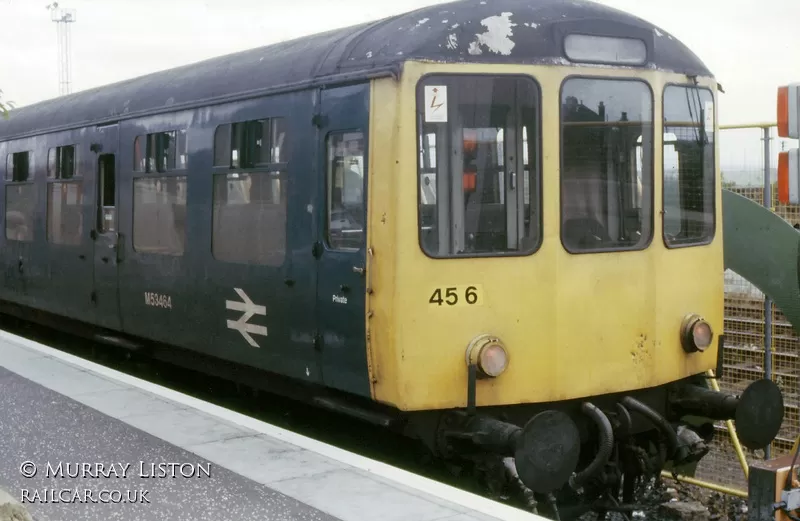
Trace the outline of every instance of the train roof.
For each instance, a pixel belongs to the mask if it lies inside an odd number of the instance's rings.
[[[105,123],[152,113],[165,112],[292,88],[324,83],[338,77],[355,79],[399,72],[402,62],[411,59],[456,63],[568,64],[563,51],[563,37],[568,33],[640,38],[647,46],[647,62],[642,68],[659,69],[700,76],[711,76],[710,72],[695,54],[667,32],[639,18],[615,9],[585,0],[461,0],[427,7],[392,17],[215,58],[52,99],[13,110],[9,120],[0,122],[0,140],[58,130]]]

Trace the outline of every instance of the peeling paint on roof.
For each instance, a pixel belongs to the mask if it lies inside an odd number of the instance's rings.
[[[451,33],[453,34],[448,35],[447,42],[447,48],[453,50],[454,50],[458,47],[457,36],[455,33]]]
[[[547,60],[547,63],[553,65],[571,65],[571,62],[565,58],[561,57],[554,57],[552,58]]]
[[[486,46],[490,52],[505,55],[510,55],[515,44],[511,38],[512,34],[512,27],[518,25],[511,22],[510,18],[513,13],[504,11],[501,15],[488,17],[481,21],[481,25],[487,28],[486,32],[476,35],[477,39],[475,43]],[[470,53],[474,55],[470,46]]]
[[[427,23],[430,19],[428,18],[424,18],[420,20],[419,21],[416,26],[417,27],[421,26]]]
[[[234,102],[240,99],[326,84],[334,75],[345,74],[354,80],[379,75],[400,74],[402,63],[409,59],[440,63],[571,64],[563,60],[563,42],[554,36],[565,30],[591,32],[596,23],[608,24],[608,36],[642,39],[648,48],[648,63],[642,66],[631,66],[629,70],[662,70],[684,74],[713,77],[707,66],[678,38],[658,27],[659,38],[654,25],[627,13],[585,0],[462,0],[451,3],[446,15],[442,6],[432,6],[378,20],[213,58],[48,100],[15,109],[10,120],[0,120],[0,140],[17,139],[50,131],[75,129],[106,122],[205,107],[212,102]],[[164,102],[171,97],[175,102],[164,109]],[[425,28],[414,29],[426,18]],[[510,19],[500,13],[514,11]]]

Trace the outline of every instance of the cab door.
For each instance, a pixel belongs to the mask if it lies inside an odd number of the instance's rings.
[[[93,220],[90,235],[93,241],[93,289],[91,298],[96,310],[96,323],[101,326],[114,329],[121,329],[119,301],[119,280],[118,265],[122,261],[121,240],[117,223],[117,206],[118,194],[117,177],[118,163],[117,144],[118,128],[116,124],[97,129],[97,136],[94,140],[97,151],[95,164],[96,174]]]
[[[318,181],[321,189],[318,193],[318,238],[313,252],[317,260],[317,344],[321,352],[321,366],[325,385],[343,390],[368,396],[370,392],[365,335],[367,189],[368,179],[368,163],[369,83],[321,90],[318,116],[319,136]]]

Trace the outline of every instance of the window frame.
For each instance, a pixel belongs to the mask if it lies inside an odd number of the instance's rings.
[[[670,87],[695,88],[699,90],[704,90],[710,92],[714,109],[713,135],[714,139],[713,144],[712,178],[713,182],[711,189],[713,195],[711,212],[712,218],[711,232],[703,242],[699,241],[675,244],[668,243],[666,236],[666,221],[662,217],[662,241],[667,249],[677,249],[707,246],[712,244],[716,238],[718,225],[717,212],[718,205],[717,196],[718,189],[721,184],[721,179],[718,180],[717,168],[718,162],[717,151],[718,147],[719,131],[717,121],[717,97],[711,87],[690,83],[669,82],[664,84],[662,91],[661,106],[662,113],[660,138],[662,159],[662,175],[661,179],[662,191],[661,211],[666,212],[664,184],[664,135],[667,127],[664,123],[664,118],[666,102],[666,90]]]
[[[83,178],[79,164],[79,147],[77,143],[59,145],[48,148],[47,161],[47,167],[46,178],[47,182],[56,181],[68,181],[77,178]],[[73,148],[72,173],[71,177],[63,177],[61,155],[61,150],[67,148]],[[50,157],[51,153],[55,153],[55,163],[51,169]]]
[[[27,150],[7,151],[5,164],[6,172],[2,179],[3,185],[3,205],[4,209],[3,218],[5,222],[3,234],[5,242],[10,242],[32,244],[38,240],[35,214],[31,220],[30,235],[30,240],[13,238],[9,236],[9,216],[8,193],[10,188],[21,186],[36,186],[35,157],[34,150],[28,149]],[[13,156],[19,153],[26,153],[28,164],[26,179],[21,181],[14,179]],[[35,209],[39,204],[39,190],[34,191],[35,203]],[[11,163],[11,167],[9,170],[9,163]]]
[[[139,255],[155,255],[169,257],[185,257],[189,251],[189,228],[185,226],[183,232],[183,249],[179,251],[153,251],[146,249],[138,249],[136,245],[136,205],[137,183],[140,179],[151,180],[162,180],[170,178],[177,178],[177,183],[186,182],[186,201],[184,205],[188,213],[189,203],[189,160],[190,156],[189,145],[189,131],[191,127],[179,127],[171,126],[162,130],[155,130],[134,134],[133,144],[133,167],[130,181],[131,197],[131,208],[130,212],[131,222],[131,249]],[[175,132],[176,152],[176,168],[169,168],[159,171],[158,156],[155,157],[155,168],[150,170],[149,165],[150,158],[149,153],[151,139],[155,136],[156,146],[158,151],[158,136],[167,133]],[[186,146],[185,150],[187,159],[185,167],[179,168],[177,144],[179,140],[178,135],[184,133]],[[145,161],[144,170],[139,170],[136,159],[136,142],[140,137],[144,139],[145,148],[143,155]],[[117,220],[115,224],[119,233],[119,201],[116,201]],[[119,174],[115,172],[115,185],[121,181]]]
[[[606,253],[640,252],[649,249],[652,245],[655,234],[655,188],[656,178],[655,174],[656,128],[655,114],[656,104],[655,92],[651,83],[641,77],[631,76],[617,76],[578,74],[564,76],[559,87],[558,102],[558,109],[559,130],[558,137],[559,173],[558,177],[559,187],[559,239],[563,248],[571,255],[580,255]],[[649,198],[642,197],[642,204],[646,201],[650,204],[650,231],[648,239],[639,246],[623,248],[618,247],[600,248],[585,250],[572,250],[564,242],[563,228],[564,230],[563,193],[562,174],[564,170],[563,137],[564,125],[564,107],[563,96],[566,83],[574,79],[605,80],[641,83],[646,86],[650,94],[651,109],[650,113],[652,132],[652,150],[650,156],[650,191]]]
[[[515,257],[525,257],[535,255],[541,248],[544,241],[543,194],[545,185],[543,171],[543,148],[542,115],[543,99],[542,86],[533,75],[524,73],[484,73],[429,72],[421,76],[416,83],[414,101],[415,133],[413,137],[416,171],[416,223],[418,247],[427,258],[435,260],[473,259]],[[531,171],[531,182],[538,182],[537,189],[537,234],[536,241],[528,251],[514,251],[459,254],[449,254],[441,256],[433,256],[424,248],[422,233],[422,217],[420,209],[422,204],[420,172],[423,168],[419,151],[419,141],[424,124],[424,115],[419,115],[420,99],[424,99],[424,88],[426,80],[432,77],[462,78],[467,77],[510,78],[531,81],[536,89],[535,123],[534,130],[537,138],[533,150],[536,157],[534,162],[529,159],[529,167]],[[524,186],[524,181],[518,174],[517,184]],[[529,205],[535,204],[531,198]],[[535,222],[531,219],[532,227]],[[439,145],[437,140],[437,150]]]
[[[218,124],[213,128],[211,161],[212,159],[212,169],[256,170],[270,167],[274,165],[288,165],[291,160],[291,146],[281,148],[282,152],[279,157],[280,161],[273,161],[272,153],[274,122],[279,121],[283,123],[288,142],[291,143],[290,118],[285,115],[278,116],[268,116],[252,119],[233,120]],[[263,126],[263,122],[268,122],[269,134],[269,157],[267,161],[255,160],[251,156],[250,146],[254,144],[249,141],[252,130],[259,124]],[[224,127],[228,127],[226,133],[228,146],[226,163],[217,165],[217,136]],[[232,151],[237,149],[239,166],[233,166]],[[237,124],[241,127],[238,138],[234,128]],[[246,165],[242,166],[245,160],[249,160]]]
[[[133,173],[146,175],[151,174],[157,174],[166,175],[177,172],[187,172],[189,169],[189,127],[171,127],[167,129],[144,133],[134,135],[133,144]],[[168,167],[161,169],[158,161],[159,157],[158,152],[168,150],[163,147],[160,138],[161,134],[169,134],[171,133],[176,134],[173,138],[176,144],[175,149],[175,168]],[[142,152],[144,161],[144,168],[140,169],[137,161],[136,148],[136,142],[143,137],[144,145],[144,151]],[[180,167],[178,159],[181,154],[178,145],[181,133],[183,134],[185,147],[186,163],[185,167]],[[150,161],[151,139],[154,143],[155,150],[153,152],[154,168],[150,169]]]
[[[78,186],[80,191],[80,202],[77,206],[82,218],[85,195],[83,178],[74,176],[70,178],[63,178],[47,179],[45,184],[46,188],[45,203],[46,212],[45,217],[45,241],[49,244],[65,247],[81,247],[84,243],[84,238],[85,222],[82,221],[78,236],[80,240],[76,243],[64,242],[60,242],[53,240],[53,230],[51,227],[51,196],[54,185],[68,186],[73,185]],[[63,207],[61,212],[58,217],[63,217]]]
[[[12,183],[17,184],[31,182],[35,182],[35,155],[33,150],[22,150],[15,152],[8,152],[6,156],[6,170],[4,180],[5,184]],[[14,179],[14,161],[13,156],[22,153],[27,154],[27,167],[26,178],[20,181]],[[11,168],[8,167],[10,162]]]
[[[280,156],[281,161],[272,161],[273,130],[273,120],[283,120],[287,142],[291,143],[292,129],[291,118],[284,113],[275,115],[266,115],[262,117],[249,117],[242,119],[228,119],[214,125],[211,137],[211,165],[210,169],[211,195],[211,211],[210,216],[211,228],[209,248],[209,252],[214,261],[224,263],[270,269],[282,269],[290,259],[290,209],[291,179],[289,167],[291,162],[291,146],[282,149]],[[214,250],[214,216],[216,179],[220,176],[226,178],[232,174],[276,174],[281,186],[280,190],[285,192],[286,198],[283,202],[285,209],[284,238],[284,254],[280,264],[273,264],[240,260],[223,259],[216,256]],[[270,161],[254,163],[250,166],[232,166],[232,155],[235,136],[234,125],[239,124],[244,125],[240,144],[247,141],[247,125],[265,120],[269,120],[269,141],[270,152],[269,157]],[[228,144],[226,164],[216,164],[217,146],[217,133],[225,126],[229,127],[226,134]],[[243,158],[239,157],[239,163],[241,163]]]
[[[367,246],[368,206],[368,178],[369,174],[368,151],[369,147],[368,134],[361,126],[331,130],[326,133],[323,140],[324,146],[324,159],[325,171],[324,182],[325,206],[324,244],[326,249],[330,251],[347,252],[356,252],[364,250]],[[363,142],[362,157],[364,161],[364,172],[362,178],[362,190],[361,203],[363,214],[362,236],[359,246],[355,248],[335,246],[330,241],[332,202],[332,187],[333,175],[331,171],[331,163],[329,162],[330,142],[332,136],[342,136],[355,133],[360,134]]]

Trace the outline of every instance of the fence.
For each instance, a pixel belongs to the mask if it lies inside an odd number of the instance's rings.
[[[744,455],[748,462],[782,455],[789,452],[800,430],[800,396],[797,391],[800,375],[800,339],[782,313],[757,288],[735,273],[725,270],[724,372],[718,383],[722,390],[739,392],[754,380],[766,377],[775,381],[784,393],[785,405],[784,423],[778,437],[767,450],[751,451],[744,448]],[[722,173],[723,187],[766,206],[793,225],[800,223],[800,206],[786,206],[775,203],[777,155],[788,142],[776,137],[775,124],[722,127],[720,138],[720,161]],[[697,468],[697,477],[713,483],[746,491],[747,481],[735,451],[725,422],[718,422],[711,452]]]

